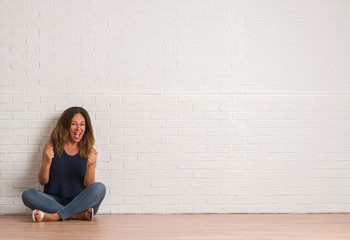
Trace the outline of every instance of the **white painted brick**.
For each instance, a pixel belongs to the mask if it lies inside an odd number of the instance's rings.
[[[138,189],[136,188],[130,188],[126,189],[111,189],[111,196],[137,196]]]
[[[177,97],[175,96],[151,96],[150,100],[152,104],[153,103],[175,103],[177,99]]]
[[[23,128],[27,127],[24,125],[26,125],[24,121],[20,120],[1,120],[0,122],[0,126],[3,128],[9,128],[7,129],[14,128]],[[10,117],[11,115],[7,113]],[[0,118],[3,119],[5,118]]]
[[[228,144],[239,145],[246,144],[246,139],[243,137],[222,137],[219,142],[222,144],[226,145]]]
[[[149,188],[150,186],[150,181],[148,180],[123,180],[123,186],[128,187],[132,187],[145,188]]]
[[[227,137],[232,135],[232,132],[227,130],[219,129],[207,129],[206,131],[206,135],[209,136],[216,136]]]
[[[136,128],[138,123],[138,121],[136,120],[111,120],[110,123],[112,128]],[[149,124],[145,124],[144,126],[138,126],[141,127],[150,127]],[[146,122],[148,121],[144,121],[142,122]]]
[[[14,129],[13,131],[13,135],[16,136],[34,136],[36,135],[38,131],[35,129],[20,128],[18,129]]]
[[[146,96],[123,96],[122,99],[122,103],[143,103],[150,102],[150,97]]]
[[[112,205],[111,208],[111,213],[118,214],[123,214],[138,213],[137,206],[133,205]]]
[[[219,178],[220,174],[220,171],[216,171],[212,170],[209,171],[205,170],[196,170],[194,171],[193,172],[193,176],[194,178],[209,179],[215,179]]]
[[[192,159],[195,161],[209,161],[216,160],[220,159],[219,155],[216,153],[199,153],[192,156]]]
[[[176,163],[168,162],[152,162],[151,164],[151,168],[157,170],[155,169],[160,170],[172,170],[177,168],[177,167]]]
[[[126,119],[131,119],[129,120],[138,119],[142,120],[149,119],[150,119],[150,115],[152,115],[148,112],[138,111],[140,112],[127,112],[123,114],[123,118]]]
[[[124,130],[124,134],[127,136],[149,136],[150,134],[150,130],[147,128],[125,128]]]
[[[191,136],[193,137],[204,136],[206,135],[206,131],[203,129],[179,129],[179,136]]]
[[[18,104],[15,106],[11,105],[13,104],[2,103],[0,107],[0,110],[4,112],[17,111],[25,111],[27,108],[27,104]]]
[[[195,96],[187,95],[180,95],[178,98],[178,102],[181,103],[203,103],[204,101],[204,97],[202,96],[197,96],[193,95]]]
[[[240,86],[231,87],[230,85],[230,87],[226,86],[227,87],[220,87],[220,93],[223,94],[240,94],[246,92],[246,87]]]
[[[159,120],[163,119],[161,120],[168,120],[175,119],[176,117],[176,113],[172,112],[151,112],[151,119]]]
[[[190,187],[188,186],[195,187],[204,187],[205,185],[206,184],[204,179],[180,179],[179,182],[179,186],[182,187]]]
[[[176,129],[166,128],[152,128],[150,134],[152,136],[173,136],[178,135],[178,131]]]
[[[220,111],[226,112],[242,112],[246,111],[246,105],[244,104],[240,104],[234,103],[236,104],[221,104],[220,107]],[[238,113],[234,113],[236,114]]]
[[[164,155],[166,154],[160,153],[142,153],[137,155],[137,159],[140,161],[161,161],[165,160],[165,156]]]
[[[220,88],[219,86],[215,87],[211,86],[199,86],[193,85],[195,86],[191,86],[191,93],[196,94],[219,94],[220,92]]]
[[[181,120],[175,121],[177,120],[169,120],[165,121],[165,126],[168,128],[187,128],[185,127],[189,128],[192,127],[192,122],[190,120],[186,121]],[[201,126],[204,127],[206,126]]]
[[[80,95],[82,92],[82,88],[77,86],[64,87],[58,86],[59,87],[54,87],[53,92],[58,92],[60,96],[61,95]]]
[[[193,104],[193,111],[218,111],[219,109],[219,104],[214,104],[206,103],[204,104]]]
[[[173,187],[177,187],[178,185],[178,184],[177,180],[151,180],[151,187],[154,188],[167,187],[165,188]]]
[[[111,86],[110,89],[111,94],[148,94],[146,93],[155,94],[161,94],[162,90],[160,87],[154,86],[140,86],[146,84],[142,81],[143,84],[134,84],[139,86],[135,86],[125,87],[121,86],[115,87]]]
[[[180,169],[204,169],[205,167],[205,162],[195,161],[182,161],[184,162],[179,162],[178,167]]]
[[[3,120],[8,120],[12,119],[12,113],[8,112],[0,112],[0,119]]]
[[[102,113],[98,112],[95,116],[96,116],[96,120],[110,120],[115,119],[120,120],[124,117],[123,116],[121,112],[106,112]]]
[[[234,177],[236,179],[245,179],[247,178],[246,173],[244,168],[244,171],[235,170],[231,171],[231,170],[226,171],[222,171],[221,175],[223,179],[232,179]],[[255,169],[257,168],[253,168],[251,169]]]
[[[1,154],[0,157],[1,161],[14,161],[20,159],[26,159],[26,154]]]
[[[23,205],[17,205],[19,206],[15,205],[11,206],[3,205],[5,206],[1,206],[0,210],[2,213],[3,214],[22,214],[26,211],[26,207]]]
[[[109,127],[110,127],[109,122],[108,120],[97,120],[93,119],[94,117],[95,116],[90,116],[91,119],[92,117],[92,121],[94,132],[96,132],[96,129],[105,129]],[[112,129],[115,127],[111,127]]]
[[[165,86],[163,89],[164,93],[173,95],[174,94],[180,94],[187,93],[187,94],[191,93],[191,87],[189,86],[175,86],[177,87],[173,86],[172,87],[168,86]],[[167,74],[166,76],[168,76]]]
[[[182,111],[191,111],[192,109],[192,105],[188,104],[169,104],[165,105],[165,111],[177,111],[175,112]]]
[[[222,146],[216,145],[218,146],[213,145],[211,146],[207,146],[206,148],[206,152],[210,153],[211,152],[217,153],[232,152],[232,147],[230,146]]]
[[[115,103],[117,104],[112,103],[111,106],[111,111],[116,112],[136,112],[138,108],[138,105],[133,103],[123,103],[125,104]]]
[[[13,170],[18,171],[25,171],[29,169],[34,169],[39,170],[40,164],[39,162],[34,163],[24,162],[14,162],[13,165]],[[23,159],[18,158],[20,159],[17,159],[18,161]]]
[[[158,120],[139,120],[137,121],[138,127],[144,128],[146,127],[155,128],[163,128],[164,126],[164,121],[160,120],[156,121]]]
[[[109,111],[109,105],[107,104],[99,104],[93,103],[95,104],[89,103],[85,103],[81,106],[84,108],[88,111],[91,112],[105,112]]]
[[[169,144],[177,145],[182,144],[182,145],[187,144],[185,145],[192,144],[206,144],[212,142],[213,142],[217,143],[217,139],[216,139],[212,141],[208,140],[208,138],[197,139],[192,137],[193,136],[187,137],[183,137],[177,136],[175,137],[167,137],[166,139],[166,143]]]
[[[210,197],[210,196],[206,198],[206,203],[211,204],[233,204],[234,202],[234,198],[232,197],[223,197],[225,196],[219,197]]]
[[[180,171],[177,170],[173,171],[166,171],[166,176],[169,178],[190,178],[194,175],[193,174],[191,170],[182,170]],[[183,192],[182,194],[184,194]]]
[[[13,98],[13,102],[16,103],[36,103],[40,102],[40,97],[38,96],[14,96]]]
[[[22,152],[27,152],[28,154],[37,153],[38,153],[40,148],[39,147],[38,145],[27,145],[21,148],[15,147],[14,150],[15,153]]]
[[[1,145],[0,146],[0,153],[2,154],[9,153],[13,153],[14,146],[13,148],[13,146]]]
[[[220,112],[206,112],[205,115],[205,119],[214,120],[225,120],[230,119],[232,118],[230,113]]]
[[[2,162],[1,161],[0,166],[3,171],[9,171],[13,169],[13,166],[11,162]]]
[[[124,148],[124,152],[129,153],[143,153],[152,152],[152,146],[146,145],[148,146],[129,145],[130,146],[125,146]]]
[[[159,145],[157,144],[161,145],[165,143],[165,138],[163,137],[146,137],[142,136],[144,137],[138,137],[137,142],[138,144],[143,145],[154,145],[152,144]]]
[[[28,105],[28,111],[31,112],[50,112],[54,111],[54,105],[50,104],[36,103],[31,103],[29,104]]]
[[[36,179],[34,180],[29,181],[27,180],[15,180],[14,183],[14,187],[17,188],[34,188],[32,187],[36,188],[40,187],[40,185]]]
[[[0,144],[3,145],[25,145],[27,141],[26,140],[25,138],[11,137],[0,137]],[[14,146],[17,147],[19,146]],[[14,134],[15,136],[15,133]]]
[[[203,112],[188,112],[182,113],[184,112],[179,112],[178,115],[178,119],[183,120],[203,120],[205,115],[205,113]]]
[[[160,171],[148,171],[146,172],[146,171],[138,174],[138,176],[139,178],[144,179],[161,178],[165,177],[164,176],[164,173]],[[148,166],[150,164],[147,164],[147,168]],[[149,168],[151,169],[150,166]]]
[[[148,205],[138,205],[138,210],[137,212],[141,213],[145,213],[160,214],[166,212],[165,207],[161,205],[152,205],[146,204]],[[171,206],[173,205],[168,205]]]
[[[159,196],[155,196],[157,197],[152,197],[151,200],[151,204],[161,205],[165,204],[163,205],[174,205],[178,203],[178,199],[172,196],[167,197]]]
[[[160,146],[156,145],[152,147],[152,152],[155,153],[153,152],[167,153],[171,153],[176,151],[176,146],[170,146],[164,145],[166,146]]]
[[[346,5],[332,2],[320,5],[313,0],[303,12],[276,4],[253,1],[224,1],[220,3],[195,1],[170,1],[166,5],[153,2],[135,4],[127,1],[110,1],[88,2],[83,5],[76,1],[49,1],[43,4],[35,0],[22,1],[7,1],[0,9],[2,29],[0,97],[0,179],[0,214],[30,213],[22,204],[20,196],[24,189],[37,186],[37,175],[44,146],[61,112],[70,106],[82,106],[88,110],[93,122],[99,156],[96,175],[107,187],[107,196],[101,207],[102,213],[175,213],[288,212],[347,212],[348,197],[344,195],[350,187],[346,180],[349,173],[349,141],[350,99],[349,70],[347,66],[348,46],[344,40],[349,34],[344,22],[345,12],[334,11]],[[327,22],[327,26],[317,38],[319,23]],[[318,11],[311,11],[313,5],[318,5]],[[297,14],[299,21],[294,21]],[[314,21],[307,21],[311,16]]]
[[[98,151],[100,152],[111,153],[115,154],[113,153],[119,153],[123,152],[123,146],[119,145],[101,145],[98,147]]]

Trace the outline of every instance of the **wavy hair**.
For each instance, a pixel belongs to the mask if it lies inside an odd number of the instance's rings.
[[[88,157],[92,150],[94,143],[95,145],[95,140],[92,126],[90,118],[88,112],[84,108],[80,107],[72,107],[65,110],[60,117],[57,122],[56,126],[53,130],[51,134],[50,139],[59,158],[63,152],[64,146],[68,143],[71,121],[74,115],[78,113],[82,114],[85,120],[85,130],[84,134],[82,138],[78,143],[79,151],[79,155],[82,157]]]

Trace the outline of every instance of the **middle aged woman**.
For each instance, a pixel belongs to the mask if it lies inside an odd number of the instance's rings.
[[[23,193],[22,198],[24,205],[32,209],[32,218],[34,222],[64,220],[69,219],[92,220],[105,196],[106,189],[103,183],[95,182],[95,171],[97,158],[98,154],[93,147],[95,143],[91,121],[88,113],[84,108],[78,107],[71,107],[63,112],[51,134],[50,140],[44,148],[41,167],[38,175],[38,179],[41,185],[44,185],[44,193],[36,189],[28,189]]]

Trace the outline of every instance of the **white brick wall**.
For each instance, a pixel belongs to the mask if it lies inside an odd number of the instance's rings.
[[[123,0],[69,0],[0,0],[0,214],[28,212],[21,202],[21,194],[24,189],[39,186],[36,177],[40,166],[41,152],[59,115],[68,107],[76,105],[85,107],[91,113],[97,140],[96,147],[99,152],[97,179],[105,183],[108,189],[106,198],[101,208],[101,213],[148,213],[343,212],[350,212],[350,17],[350,2],[340,0],[310,1],[250,0],[151,0],[145,1]]]

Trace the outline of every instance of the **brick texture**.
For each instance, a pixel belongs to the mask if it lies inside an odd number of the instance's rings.
[[[224,0],[220,1],[198,0],[159,0],[139,1],[127,0],[71,1],[49,0],[0,0],[0,214],[13,214],[29,212],[21,203],[21,193],[28,187],[40,188],[37,178],[43,148],[58,117],[69,106],[83,106],[91,113],[96,139],[96,148],[99,153],[97,169],[97,180],[106,183],[107,195],[100,209],[101,213],[248,213],[350,212],[350,206],[350,44],[350,1],[292,1]]]

